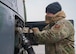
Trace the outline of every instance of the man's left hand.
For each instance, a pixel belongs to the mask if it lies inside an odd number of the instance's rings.
[[[36,33],[34,32],[39,32],[39,28],[35,27],[36,28],[32,28],[33,32]]]

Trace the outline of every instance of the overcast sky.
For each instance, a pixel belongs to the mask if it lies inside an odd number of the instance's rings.
[[[76,0],[69,0],[71,1],[67,0],[26,0],[26,9],[27,17],[27,21],[40,21],[45,20],[45,9],[47,5],[53,2],[58,1],[62,6],[62,8],[65,12],[67,16],[67,19],[72,19],[76,18],[75,11],[76,13],[75,9],[76,10],[75,6]]]

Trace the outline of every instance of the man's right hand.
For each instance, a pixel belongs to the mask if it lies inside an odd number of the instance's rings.
[[[23,34],[23,31],[21,27],[16,27],[16,29],[15,30],[21,34],[22,32]]]

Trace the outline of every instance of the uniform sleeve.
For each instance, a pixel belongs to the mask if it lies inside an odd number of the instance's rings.
[[[63,22],[59,22],[57,23],[53,26],[53,27],[48,30],[44,30],[39,32],[36,32],[35,35],[37,36],[40,43],[55,43],[64,39],[68,37],[69,35],[69,27],[67,27]]]

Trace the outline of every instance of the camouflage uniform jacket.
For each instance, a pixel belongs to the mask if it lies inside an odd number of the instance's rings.
[[[51,28],[50,25],[52,24],[48,24],[42,31],[36,32],[35,33],[36,37],[37,35],[38,41],[39,43],[44,44],[45,44],[45,48],[46,54],[75,54],[74,47],[74,28],[72,24],[70,24],[72,23],[67,20],[63,19],[60,19],[62,20],[58,20]]]

